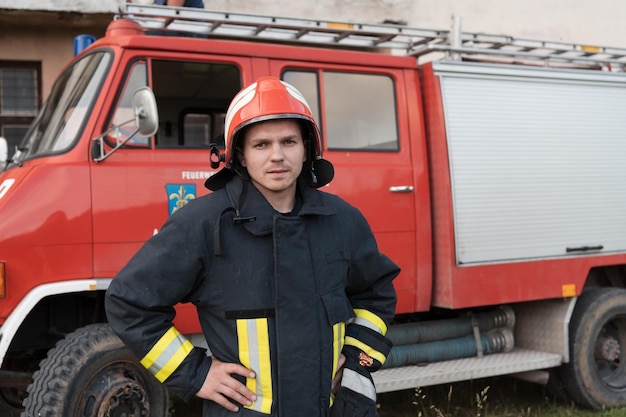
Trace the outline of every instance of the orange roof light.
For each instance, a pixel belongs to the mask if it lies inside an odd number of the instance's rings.
[[[355,28],[354,24],[339,22],[326,22],[326,27],[328,28],[341,29],[351,30]]]
[[[593,53],[597,53],[601,52],[601,48],[597,46],[587,45],[582,45],[581,48],[583,51]]]

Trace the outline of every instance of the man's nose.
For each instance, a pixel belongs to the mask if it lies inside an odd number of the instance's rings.
[[[284,159],[284,152],[282,147],[280,143],[273,143],[271,149],[271,159],[274,160],[280,160]]]

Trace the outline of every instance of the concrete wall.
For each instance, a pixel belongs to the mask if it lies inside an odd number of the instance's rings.
[[[464,31],[504,34],[520,37],[591,44],[626,48],[626,1],[620,0],[319,0],[313,2],[296,2],[292,0],[204,0],[206,7],[216,10],[294,16],[325,20],[345,20],[374,22],[401,21],[413,26],[430,29],[449,29],[452,15],[462,16],[462,27]],[[43,96],[47,96],[53,79],[67,61],[72,57],[74,35],[88,33],[98,37],[103,35],[107,24],[125,0],[0,0],[0,59],[25,60],[41,60],[43,64]],[[152,0],[134,0],[139,3]]]
[[[291,0],[259,0],[251,1],[229,0],[205,0],[205,5],[218,10],[234,10],[238,11],[271,14],[277,13],[304,16],[318,19],[335,18],[381,22],[386,19],[404,21],[413,26],[430,29],[449,29],[452,14],[462,16],[464,31],[483,32],[549,40],[626,47],[626,3],[622,0],[320,0],[313,2],[295,2]]]
[[[213,9],[280,15],[303,16],[319,19],[346,19],[379,22],[386,20],[401,20],[416,26],[433,29],[447,28],[452,15],[458,15],[463,18],[465,30],[507,34],[516,36],[626,47],[626,2],[622,0],[320,0],[308,2],[298,2],[291,0],[204,0],[205,7]],[[114,13],[125,0],[0,0],[0,9],[72,11],[82,13]],[[134,0],[138,2],[150,2],[150,0]]]
[[[74,37],[79,34],[86,33],[99,37],[103,36],[107,25],[111,18],[111,14],[92,14],[88,15],[73,13],[9,11],[0,11],[0,60],[25,61],[37,61],[42,63],[42,98],[47,97],[55,78],[61,70],[73,57],[74,49]]]
[[[75,12],[86,13],[111,13],[117,11],[121,0],[17,0],[0,0],[0,9],[26,10]]]

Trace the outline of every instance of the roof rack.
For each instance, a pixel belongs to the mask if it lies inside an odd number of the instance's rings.
[[[572,43],[543,41],[480,33],[460,32],[460,18],[454,18],[452,30],[432,30],[392,24],[384,24],[326,21],[312,19],[214,11],[204,9],[123,3],[116,18],[130,18],[140,23],[145,30],[170,31],[187,34],[221,37],[250,38],[325,46],[389,50],[392,54],[424,57],[437,52],[440,58],[457,60],[470,57],[477,59],[504,59],[509,61],[538,62],[546,67],[566,64],[586,68],[603,69],[613,71],[624,71],[626,67],[626,49],[592,46]]]

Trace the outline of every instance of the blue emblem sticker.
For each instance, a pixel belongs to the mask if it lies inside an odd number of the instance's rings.
[[[169,213],[170,215],[187,204],[190,201],[196,198],[196,184],[166,184],[166,190],[168,198],[169,208]]]

